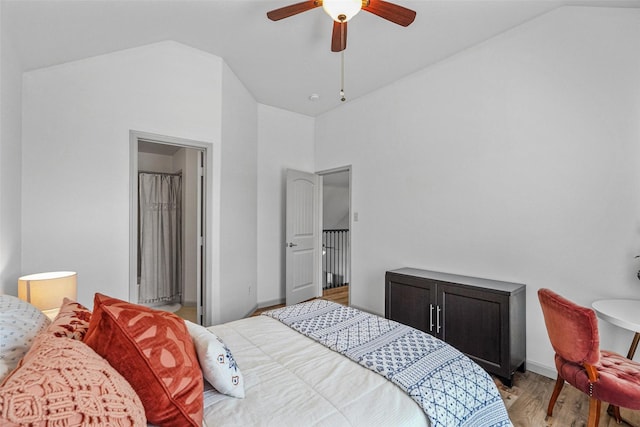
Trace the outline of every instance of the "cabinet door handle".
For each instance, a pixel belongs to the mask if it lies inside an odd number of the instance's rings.
[[[440,316],[441,310],[440,306],[437,306],[437,314],[436,319],[437,323],[436,332],[438,335],[440,332],[441,327],[440,322]]]
[[[434,323],[433,322],[433,304],[430,304],[430,326],[429,331],[432,332],[433,330]]]

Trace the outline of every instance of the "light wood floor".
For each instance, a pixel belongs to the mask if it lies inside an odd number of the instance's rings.
[[[349,305],[349,289],[348,285],[343,286],[329,289],[323,290],[323,294],[322,298],[344,305]]]
[[[179,310],[175,312],[175,314],[186,320],[188,320],[192,322],[197,323],[197,311],[195,306],[182,306]]]
[[[517,372],[514,381],[514,386],[509,389],[497,381],[497,384],[506,406],[511,420],[515,427],[543,427],[556,426],[560,427],[569,426],[575,427],[586,426],[588,411],[588,397],[568,384],[565,385],[557,401],[551,418],[545,420],[548,403],[555,384],[555,380],[529,371],[524,373]],[[606,414],[607,405],[603,403],[601,413],[599,427],[619,427],[614,418]],[[633,411],[621,408],[622,417],[629,421],[636,426],[640,426],[640,411]]]
[[[349,294],[348,285],[335,288],[323,290],[323,294],[322,299],[326,299],[343,305],[348,305],[349,298]],[[280,304],[278,305],[270,306],[257,309],[251,316],[255,316],[259,315],[263,312],[273,309],[280,308],[285,306],[285,304]]]
[[[556,380],[528,371],[524,373],[516,372],[512,388],[502,385],[499,379],[495,378],[496,384],[500,392],[514,427],[586,427],[588,411],[588,399],[586,395],[580,392],[568,384],[565,385],[557,401],[551,418],[545,420],[548,403]],[[348,285],[323,292],[323,298],[343,304],[348,306]],[[607,415],[606,411],[607,405],[603,403],[601,413],[599,427],[619,427],[614,418]],[[623,417],[633,425],[640,427],[640,411],[633,411],[622,408],[621,412]],[[275,308],[283,307],[283,305],[261,308],[252,315],[257,315],[264,311]]]

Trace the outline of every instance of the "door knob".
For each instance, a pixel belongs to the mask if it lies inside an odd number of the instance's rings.
[[[288,243],[284,246],[288,247],[292,247],[297,246],[297,244],[289,242],[290,243]]]

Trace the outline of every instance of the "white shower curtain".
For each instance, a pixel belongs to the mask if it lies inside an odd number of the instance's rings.
[[[139,275],[139,303],[149,305],[180,302],[182,291],[182,177],[178,175],[149,173],[139,173],[139,227],[138,245]]]

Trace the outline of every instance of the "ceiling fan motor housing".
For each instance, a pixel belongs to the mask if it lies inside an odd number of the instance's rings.
[[[322,5],[326,13],[336,22],[344,22],[348,21],[356,15],[362,8],[363,4],[362,0],[323,0]]]

